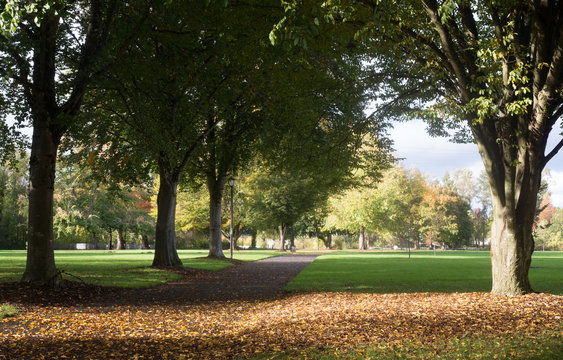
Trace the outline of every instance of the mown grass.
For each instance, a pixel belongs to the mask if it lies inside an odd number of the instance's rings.
[[[154,250],[135,250],[117,251],[95,250],[60,250],[55,252],[55,259],[58,269],[62,271],[63,278],[74,280],[81,279],[85,282],[98,285],[125,287],[148,287],[179,279],[181,275],[167,271],[150,267],[154,256]],[[20,279],[25,268],[26,256],[26,251],[7,250],[0,252],[0,282],[16,281]],[[231,262],[207,258],[208,251],[202,250],[179,250],[178,254],[185,267],[207,270],[220,270],[232,266]],[[234,255],[235,259],[246,261],[253,261],[277,255],[274,251],[250,251],[240,252],[236,251]]]
[[[389,343],[364,344],[350,350],[341,350],[329,348],[320,350],[316,349],[305,350],[298,353],[273,353],[261,355],[253,359],[324,359],[328,360],[345,359],[424,359],[429,360],[438,359],[443,360],[466,359],[563,359],[563,328],[559,330],[548,330],[533,334],[510,334],[499,336],[490,336],[486,337],[468,336],[461,339],[455,339],[443,340],[430,343],[424,343],[414,340],[406,340]]]
[[[336,291],[379,293],[427,292],[470,292],[491,291],[491,265],[489,251],[437,251],[435,256],[432,251],[412,251],[410,260],[406,252],[389,251],[387,252],[341,252],[324,255],[318,258],[289,283],[286,289],[293,291]],[[536,291],[563,295],[563,252],[535,252],[533,257],[530,273],[530,281]]]

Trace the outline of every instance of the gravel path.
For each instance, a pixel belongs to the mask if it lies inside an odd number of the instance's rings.
[[[281,295],[286,284],[315,259],[319,255],[302,255],[293,254],[272,257],[257,261],[241,263],[235,266],[219,271],[195,271],[179,281],[165,284],[152,288],[143,290],[145,297],[152,297],[161,301],[170,302],[229,300],[257,300],[271,298]]]

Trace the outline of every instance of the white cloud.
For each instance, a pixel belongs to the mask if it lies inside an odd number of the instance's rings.
[[[421,121],[413,120],[405,123],[396,123],[394,128],[390,131],[390,135],[394,142],[397,157],[405,159],[401,162],[408,168],[414,166],[423,172],[435,178],[440,178],[447,172],[452,173],[457,169],[469,169],[473,171],[476,176],[480,173],[483,167],[477,148],[475,144],[459,144],[450,142],[447,138],[429,136],[426,131],[426,125]]]
[[[550,176],[546,179],[548,183],[548,188],[551,193],[551,198],[552,204],[556,207],[563,208],[563,170],[550,170]]]

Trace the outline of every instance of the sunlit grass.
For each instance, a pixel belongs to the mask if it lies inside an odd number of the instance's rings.
[[[462,292],[491,291],[491,266],[489,251],[437,251],[435,256],[433,251],[412,251],[410,260],[406,251],[385,252],[341,252],[324,255],[316,260],[289,283],[286,289],[296,291],[339,291],[385,293],[420,292]],[[563,295],[563,252],[536,252],[533,256],[532,266],[530,270],[530,281],[536,291]]]
[[[253,359],[326,359],[424,359],[428,360],[483,359],[563,359],[563,335],[562,331],[547,330],[536,334],[514,334],[498,336],[469,336],[459,339],[441,340],[429,343],[425,343],[415,340],[404,340],[392,342],[383,342],[371,344],[364,344],[348,350],[341,350],[329,348],[321,350],[317,349],[304,350],[300,352],[276,353],[269,353],[254,357]]]
[[[154,256],[154,250],[132,250],[118,251],[96,250],[56,250],[55,259],[58,269],[62,271],[63,278],[70,280],[82,281],[98,285],[128,287],[148,287],[179,279],[183,276],[176,273],[150,267]],[[26,252],[22,250],[2,250],[0,254],[0,282],[16,281],[20,279],[25,268]],[[231,262],[207,258],[208,250],[179,250],[178,254],[185,267],[206,270],[220,270],[232,266]],[[253,261],[277,255],[274,251],[238,251],[233,254],[235,259],[246,261]]]

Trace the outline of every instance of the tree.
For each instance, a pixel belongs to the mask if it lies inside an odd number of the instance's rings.
[[[453,191],[439,187],[428,187],[420,207],[421,221],[421,226],[420,231],[426,238],[428,245],[438,242],[443,246],[448,246],[453,248],[463,245],[468,245],[473,234],[473,224],[470,217],[471,208],[467,200]]]
[[[534,244],[532,231],[535,214],[535,202],[544,166],[563,148],[563,139],[552,149],[546,149],[547,139],[557,121],[563,113],[562,77],[563,65],[563,7],[560,1],[517,1],[415,0],[402,2],[400,7],[394,1],[360,2],[343,0],[326,3],[314,10],[329,20],[360,26],[362,39],[372,45],[372,56],[378,67],[377,78],[382,100],[389,100],[381,109],[381,116],[418,116],[427,120],[433,133],[447,134],[447,128],[460,130],[454,135],[457,141],[475,141],[484,164],[493,200],[493,221],[491,234],[492,292],[503,296],[532,292],[528,276]],[[285,22],[299,24],[303,11],[312,12],[308,6],[287,6]],[[279,25],[274,32],[282,32]]]
[[[550,219],[548,223],[544,223],[543,226],[537,227],[534,232],[534,235],[538,244],[541,245],[544,250],[546,247],[555,250],[559,250],[563,249],[563,209],[556,209],[554,213]]]
[[[353,188],[348,190],[341,195],[330,199],[330,214],[327,218],[326,227],[330,227],[346,230],[358,234],[358,249],[363,250],[368,249],[369,245],[369,241],[366,236],[366,231],[376,231],[380,229],[384,220],[380,199],[377,195],[377,190],[374,188]]]
[[[248,196],[251,204],[249,211],[254,227],[262,230],[267,229],[278,228],[281,243],[280,249],[285,250],[286,237],[294,224],[305,214],[313,209],[326,194],[318,189],[318,184],[308,173],[296,171],[291,173],[287,171],[280,172],[275,169],[260,168],[260,170],[252,173],[249,180],[249,187]]]
[[[90,242],[96,249],[104,233],[117,231],[120,240],[125,240],[127,232],[147,237],[154,228],[154,222],[150,214],[150,194],[141,187],[108,186],[98,182],[89,169],[80,168],[76,165],[71,164],[61,167],[57,172],[57,188],[54,195],[55,202],[54,221],[54,228],[58,243],[71,242]]]
[[[313,44],[308,48],[297,51],[280,46],[271,48],[266,38],[271,28],[272,18],[276,19],[282,14],[274,11],[263,13],[259,5],[255,9],[247,9],[243,16],[252,15],[256,37],[241,42],[232,60],[237,81],[226,86],[222,97],[215,97],[210,113],[213,118],[224,118],[222,124],[209,133],[204,146],[205,153],[199,164],[210,192],[210,256],[223,256],[220,247],[220,215],[222,194],[227,176],[239,172],[250,164],[255,154],[259,154],[269,169],[277,169],[279,174],[267,173],[275,186],[298,189],[304,181],[319,185],[316,190],[320,193],[343,182],[360,159],[359,149],[361,144],[370,143],[378,148],[377,155],[386,154],[387,143],[382,140],[383,124],[370,124],[363,113],[366,97],[366,90],[361,81],[365,73],[363,69],[363,58],[359,52],[351,52],[342,44],[329,37],[320,36],[327,42]],[[279,219],[282,238],[294,222],[293,214],[290,219]],[[282,186],[283,176],[290,176],[289,183]],[[287,201],[288,194],[284,193],[282,202],[291,207]],[[293,194],[297,203],[304,194]],[[376,164],[373,170],[377,170],[380,164]],[[371,139],[363,139],[369,134]]]
[[[59,282],[54,258],[53,243],[53,195],[57,154],[60,142],[70,126],[77,124],[81,105],[88,85],[100,67],[105,65],[105,45],[117,13],[121,6],[121,2],[108,0],[74,1],[51,0],[38,2],[2,2],[2,34],[0,38],[0,73],[5,80],[2,85],[3,95],[11,98],[10,102],[3,101],[2,121],[7,112],[14,114],[19,124],[28,121],[33,127],[30,161],[30,176],[27,261],[22,280],[55,285]]]
[[[548,191],[543,197],[541,201],[538,206],[538,211],[536,221],[536,226],[541,226],[541,224],[549,224],[552,218],[556,212],[556,208],[552,205],[551,201],[551,197]]]
[[[196,188],[187,187],[178,193],[178,210],[176,220],[176,229],[184,231],[195,230],[193,231],[209,230],[210,221],[209,212],[209,192],[206,187],[202,186]],[[247,220],[249,212],[248,198],[245,194],[246,180],[244,176],[239,176],[236,180],[234,195],[234,200],[233,239],[235,249],[238,240],[247,228],[248,224]],[[223,202],[222,217],[221,223],[222,225],[222,234],[224,238],[229,239],[230,215],[230,204],[231,200],[230,197]],[[224,195],[231,192],[223,191]],[[225,186],[228,190],[228,185]]]
[[[341,194],[330,199],[330,211],[326,223],[327,227],[345,230],[355,233],[359,233],[358,240],[358,248],[367,250],[368,242],[365,232],[374,232],[382,236],[390,234],[406,246],[413,240],[418,245],[420,231],[419,208],[426,188],[422,174],[415,170],[408,171],[398,165],[385,171],[377,184],[371,183],[365,183],[359,186],[352,187]]]
[[[460,169],[454,171],[452,175],[453,183],[453,190],[459,195],[467,202],[471,204],[476,196],[477,194],[477,188],[474,180],[472,171],[467,169],[458,170]]]
[[[383,207],[387,217],[385,224],[385,229],[392,234],[403,243],[403,246],[409,246],[413,240],[416,247],[420,246],[419,242],[421,238],[420,208],[427,186],[422,174],[418,170],[414,169],[407,170],[399,166],[396,166],[387,172],[378,188],[379,195],[383,200]]]
[[[253,92],[243,74],[252,70],[254,62],[249,62],[248,46],[256,50],[255,33],[240,25],[242,16],[259,18],[252,10],[255,6],[248,4],[239,7],[192,1],[154,4],[150,9],[149,18],[126,51],[128,58],[108,71],[90,101],[90,123],[76,138],[84,140],[83,158],[92,158],[100,173],[110,171],[113,177],[129,183],[142,181],[152,171],[159,174],[154,266],[180,266],[181,262],[176,252],[175,227],[177,188],[182,181],[200,183],[210,179],[202,180],[202,168],[194,164],[201,158],[206,171],[211,173],[217,165],[216,159],[233,154],[232,145],[246,138],[237,136],[238,131],[232,124],[244,129],[248,121],[239,110],[242,106],[248,114],[252,112],[252,104],[239,102],[241,94]],[[226,143],[232,148],[215,149],[215,141],[223,132],[228,136]],[[230,167],[220,167],[221,182]],[[95,141],[92,147],[88,145],[93,137]]]

